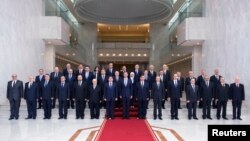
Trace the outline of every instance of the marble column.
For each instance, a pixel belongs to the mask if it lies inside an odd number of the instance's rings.
[[[202,56],[202,47],[200,46],[195,46],[193,47],[192,56],[192,70],[194,73],[194,74],[196,77],[200,75],[201,66],[202,66],[201,64],[202,60],[201,62],[202,58],[201,60]]]
[[[45,62],[44,67],[45,73],[49,73],[52,72],[55,66],[55,56],[56,58],[55,53],[55,47],[52,45],[47,45],[45,46],[44,61]]]

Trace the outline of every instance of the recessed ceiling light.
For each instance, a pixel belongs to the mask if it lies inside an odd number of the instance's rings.
[[[107,53],[106,56],[109,56],[111,54]]]
[[[69,53],[66,53],[66,56],[69,56]]]
[[[137,54],[137,56],[141,56],[141,54]]]
[[[126,56],[128,56],[127,52],[125,55]]]
[[[99,56],[103,56],[102,52],[100,55],[99,53]]]
[[[48,44],[51,44],[50,40],[49,42],[48,40]]]
[[[177,54],[178,58],[180,55],[181,54]]]
[[[143,54],[143,56],[147,56],[147,54]]]
[[[122,56],[122,54],[117,55],[120,56]]]
[[[72,56],[75,56],[77,54],[73,53],[72,52]]]
[[[174,54],[171,55],[174,56]]]
[[[199,41],[198,43],[197,41],[197,45],[200,45]]]
[[[131,55],[132,56],[134,56],[133,52]]]

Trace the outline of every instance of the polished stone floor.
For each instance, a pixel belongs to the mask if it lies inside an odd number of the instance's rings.
[[[20,119],[8,121],[9,115],[9,108],[8,104],[3,104],[5,105],[0,105],[0,140],[3,141],[67,141],[75,134],[77,130],[82,129],[88,129],[82,131],[75,140],[86,140],[89,135],[91,131],[96,130],[97,131],[103,122],[104,112],[103,108],[101,111],[101,118],[98,120],[91,120],[89,114],[89,109],[86,110],[85,115],[85,119],[81,120],[75,120],[75,111],[71,109],[69,111],[69,115],[67,120],[58,120],[58,110],[56,109],[53,110],[53,116],[51,120],[43,120],[43,110],[38,110],[38,116],[36,120],[24,120],[27,115],[26,106],[22,105],[20,109]],[[250,124],[250,113],[246,105],[243,105],[242,114],[243,121],[236,120],[232,120],[231,104],[229,102],[228,107],[228,116],[229,120],[219,120],[215,119],[215,110],[212,111],[213,120],[205,120],[201,119],[201,109],[198,109],[198,116],[199,120],[187,120],[187,112],[186,108],[179,110],[180,116],[179,115],[180,120],[170,120],[170,108],[168,103],[167,105],[167,109],[163,110],[163,120],[153,120],[153,113],[152,108],[148,109],[147,119],[149,123],[154,131],[160,131],[165,138],[169,141],[175,141],[179,140],[167,129],[172,129],[176,131],[179,135],[182,138],[186,141],[207,141],[207,125],[212,124]],[[152,102],[149,106],[152,107]],[[93,135],[96,136],[97,132]]]

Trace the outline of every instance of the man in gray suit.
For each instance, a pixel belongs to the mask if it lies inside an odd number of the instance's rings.
[[[23,97],[23,82],[19,80],[17,80],[17,74],[12,74],[12,80],[8,82],[7,89],[7,99],[9,100],[10,106],[10,110],[11,114],[9,120],[11,120],[15,118],[17,120],[19,117],[19,112],[21,97]]]

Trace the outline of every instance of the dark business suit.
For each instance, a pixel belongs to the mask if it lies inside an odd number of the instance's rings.
[[[113,69],[107,69],[106,71],[106,75],[109,76],[113,76],[114,78],[115,74],[115,70]]]
[[[76,80],[75,76],[72,74],[71,78],[70,75],[64,76],[66,77],[66,81],[69,85],[70,89],[70,95],[68,103],[68,109],[70,106],[73,110],[75,106],[74,104],[73,95],[73,90],[74,84]]]
[[[116,83],[117,89],[117,94],[118,98],[116,102],[115,103],[115,107],[116,107],[120,108],[122,105],[122,99],[120,98],[121,92],[122,78],[123,77],[118,76],[120,77],[113,77],[113,82]]]
[[[178,109],[179,103],[181,96],[181,82],[177,80],[176,79],[176,84],[174,84],[174,80],[170,81],[170,82],[168,90],[169,95],[171,104],[171,119],[178,118]]]
[[[75,75],[77,79],[78,75],[82,75],[80,76],[85,77],[83,75],[85,71],[86,70],[82,70],[80,71],[79,69],[75,71]]]
[[[217,88],[218,90],[218,86],[220,83],[220,78],[223,77],[219,75],[218,78],[214,75],[210,77],[210,81],[213,82],[213,83],[215,87],[216,92],[218,91]],[[217,107],[215,100],[213,100],[212,103],[213,110],[214,109],[218,108]]]
[[[189,84],[190,86],[191,82],[191,79],[194,78],[196,80],[196,78],[195,77],[186,77],[185,80],[185,93]],[[188,108],[189,103],[187,103],[186,106]],[[195,82],[196,82],[197,81],[195,81]],[[186,95],[187,95],[187,94],[186,93]]]
[[[101,98],[102,102],[100,104],[100,109],[103,105],[104,109],[106,106],[106,101],[103,101],[104,93],[104,87],[106,83],[107,81],[108,83],[108,76],[106,75],[102,76],[104,75],[100,75],[98,78],[98,86],[100,86],[101,90]]]
[[[182,97],[185,87],[185,81],[183,77],[178,78],[178,82],[179,80],[180,82],[181,89],[180,94],[181,92],[180,96]],[[181,100],[179,99],[178,105],[178,109],[181,109]]]
[[[115,83],[113,81],[111,86],[110,86],[108,81],[105,85],[104,90],[104,99],[106,99],[106,110],[107,118],[112,118],[113,120],[114,116],[114,110],[115,100],[118,96],[117,95],[117,87]]]
[[[79,83],[81,81],[77,81],[74,83],[73,94],[73,98],[75,99],[76,109],[76,118],[80,118],[80,116],[83,120],[84,116],[84,113],[86,105],[86,100],[88,97],[88,87],[86,83],[82,81],[83,82]]]
[[[35,119],[37,114],[37,108],[36,110],[37,103],[38,102],[36,102],[39,97],[39,86],[36,82],[32,82],[32,84],[28,82],[26,84],[25,82],[24,98],[26,100],[28,112],[28,118],[32,118]]]
[[[157,116],[157,108],[158,110],[158,116],[161,120],[162,114],[162,100],[165,99],[165,89],[164,84],[159,82],[158,86],[156,82],[152,85],[152,97],[154,105],[154,109],[153,114],[155,119]]]
[[[52,72],[50,75],[50,81],[52,82],[53,86],[54,95],[55,94],[56,94],[56,91],[58,83],[60,83],[60,79],[62,75],[63,76],[62,72],[58,72],[56,77],[55,72]],[[52,108],[55,108],[56,102],[56,95],[55,95],[54,96],[54,97],[52,101]]]
[[[38,85],[38,87],[39,95],[42,91],[43,83],[45,80],[44,74],[43,76],[42,74],[41,78],[39,74],[37,77],[36,75],[35,81]],[[41,100],[39,96],[38,98],[38,102],[37,100],[38,104],[38,109],[42,108],[42,98]]]
[[[140,78],[142,74],[142,71],[140,70],[133,70],[134,74],[135,74],[134,77],[136,83],[140,81]]]
[[[165,79],[165,86],[164,84],[165,89],[168,89],[168,86],[171,80],[171,74],[169,70],[163,70],[163,75]],[[165,98],[167,101],[168,94],[167,90],[165,96],[167,98]],[[163,102],[165,105],[165,100]]]
[[[16,80],[16,83],[12,82],[14,81],[9,81],[7,87],[7,99],[9,100],[10,106],[10,113],[11,111],[10,119],[16,118],[17,120],[19,117],[19,112],[21,97],[23,97],[23,82],[19,80]]]
[[[64,85],[63,83],[59,83],[57,84],[56,97],[58,98],[59,104],[59,118],[65,118],[65,119],[67,118],[68,108],[68,102],[67,102],[70,96],[70,87],[68,83],[64,82]]]
[[[230,92],[229,89],[229,85],[227,84],[221,85],[223,84],[219,84],[216,94],[216,96],[215,96],[217,100],[217,115],[216,113],[217,119],[220,119],[221,115],[221,108],[223,108],[222,113],[222,117],[225,118],[226,118],[227,100],[228,101],[229,96]]]
[[[93,73],[92,72],[88,72],[88,76],[85,74],[87,74],[86,70],[83,74],[83,77],[84,83],[85,81],[88,86],[92,85],[92,81],[94,77]]]
[[[91,119],[95,118],[98,119],[99,119],[100,111],[100,107],[99,109],[100,104],[99,104],[101,100],[101,87],[97,85],[96,85],[95,89],[94,86],[90,86],[89,89],[89,101],[90,111]]]
[[[127,79],[127,84],[125,84],[125,79],[124,79],[120,81],[121,83],[120,82],[121,86],[121,92],[120,96],[122,97],[123,113],[123,118],[129,118],[130,101],[130,100],[133,95],[133,86],[131,81],[128,77]]]
[[[210,118],[211,118],[211,102],[213,97],[214,99],[215,95],[215,88],[213,83],[211,82],[210,81],[207,85],[207,82],[203,82],[199,88],[200,91],[198,92],[202,92],[200,94],[200,98],[203,102],[202,109],[203,107],[203,116],[202,114],[203,119]]]
[[[245,93],[244,86],[243,84],[239,84],[239,86],[236,85],[236,83],[234,83],[230,85],[230,99],[232,99],[233,111],[233,119],[238,118],[236,119],[240,119],[241,117],[241,112],[242,100],[245,100]]]
[[[142,87],[141,82],[142,81],[140,81],[136,83],[136,97],[138,101],[138,116],[140,119],[144,119],[146,118],[147,110],[146,111],[147,107],[147,99],[149,99],[149,83],[145,81],[144,80],[144,84]]]
[[[166,100],[168,96],[167,97],[168,94],[166,90],[167,88],[168,90],[169,81],[167,77],[169,77],[167,75],[163,75],[161,76],[160,74],[160,82],[163,83],[165,90],[164,89],[165,93],[164,96],[165,94],[164,100],[163,98],[161,103],[163,104],[161,105],[164,110],[165,108],[165,100]]]
[[[47,85],[45,84],[46,82],[45,80],[42,85],[43,85],[42,90],[42,94],[41,92],[40,96],[43,102],[44,116],[45,119],[50,119],[51,117],[52,99],[56,96],[53,95],[55,95],[54,90],[54,86],[53,82],[49,81]]]
[[[200,98],[199,91],[199,89],[197,85],[196,84],[194,90],[193,87],[190,85],[188,85],[186,89],[187,99],[188,102],[189,100],[188,109],[188,119],[191,119],[192,116],[195,120],[197,118],[196,113],[197,102]]]
[[[199,92],[201,96],[202,94],[202,87],[204,84],[205,83],[204,76],[201,75],[197,77],[196,85],[197,84],[199,88]],[[199,105],[198,103],[200,109],[201,108],[203,107],[203,101],[199,101]]]

